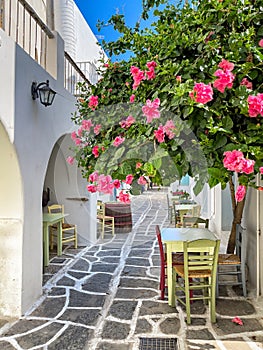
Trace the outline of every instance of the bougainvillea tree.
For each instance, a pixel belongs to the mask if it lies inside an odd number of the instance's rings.
[[[150,1],[144,0],[144,8],[148,9],[159,3],[167,3],[165,9],[155,9],[156,20],[150,28],[140,29],[139,23],[133,28],[126,27],[123,15],[114,15],[109,22],[122,34],[119,40],[104,45],[109,55],[122,53],[129,49],[133,54],[128,61],[114,62],[105,62],[101,72],[102,78],[95,86],[82,86],[82,95],[78,102],[78,112],[73,119],[79,128],[72,136],[76,146],[74,157],[69,158],[69,162],[77,161],[89,183],[88,190],[109,192],[120,185],[120,181],[143,184],[144,175],[151,176],[154,182],[159,183],[171,182],[187,173],[197,181],[193,192],[199,193],[206,182],[212,187],[220,183],[223,190],[229,184],[231,194],[233,213],[233,221],[227,252],[233,252],[235,245],[235,227],[241,220],[248,186],[261,190],[255,179],[257,175],[263,173],[262,129],[263,107],[263,93],[262,89],[263,77],[263,9],[261,0],[207,0],[176,5],[171,5],[171,1]],[[143,17],[147,17],[147,12],[143,11]],[[129,198],[121,196],[124,201]]]

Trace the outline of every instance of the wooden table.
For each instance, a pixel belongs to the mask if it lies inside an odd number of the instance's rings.
[[[174,208],[175,212],[178,211],[179,213],[180,218],[180,222],[183,223],[183,219],[184,215],[188,213],[188,211],[193,210],[199,206],[197,203],[193,204],[186,204],[180,203],[178,204],[174,203]],[[197,216],[199,216],[198,214]]]
[[[56,224],[57,224],[58,228],[57,243],[57,252],[58,256],[63,254],[62,253],[62,225],[63,219],[69,214],[65,214],[57,213],[55,214],[43,213],[43,219],[42,217],[43,225],[43,248],[44,262],[44,266],[48,266],[49,262],[49,226]]]
[[[183,241],[190,241],[200,239],[205,239],[216,240],[217,238],[215,234],[207,229],[199,228],[164,228],[161,230],[161,234],[162,242],[166,245],[167,261],[167,275],[168,297],[168,301],[169,305],[174,306],[174,300],[173,295],[174,291],[173,289],[172,266],[172,252],[183,252]]]

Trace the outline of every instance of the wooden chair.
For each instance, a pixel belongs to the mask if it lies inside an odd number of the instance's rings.
[[[191,324],[190,305],[191,301],[203,299],[209,302],[211,323],[216,323],[215,305],[216,295],[216,279],[218,256],[220,240],[214,240],[200,239],[202,240],[188,241],[183,242],[184,256],[184,265],[177,265],[173,267],[173,282],[175,293],[175,301],[177,300],[186,307],[187,324]],[[202,296],[201,294],[195,295],[195,291],[200,289],[204,290]],[[193,296],[190,295],[190,291],[193,291]],[[179,290],[180,294],[176,295]]]
[[[217,293],[218,295],[219,285],[242,285],[243,296],[245,297],[247,296],[246,281],[246,255],[247,239],[246,230],[240,225],[236,225],[236,254],[219,254],[218,263]],[[220,276],[230,276],[235,277],[235,279],[231,278],[225,278],[224,280],[220,279]]]
[[[98,200],[97,203],[97,219],[98,221],[101,225],[101,236],[103,240],[104,238],[104,234],[106,229],[110,230],[112,232],[112,236],[114,236],[115,232],[115,228],[114,217],[106,215],[105,214],[105,203],[104,203],[100,200]]]
[[[209,219],[203,219],[199,217],[187,217],[187,216],[183,218],[183,227],[193,227],[197,228],[200,227],[199,224],[204,224],[205,228],[208,228],[209,226]]]
[[[74,242],[74,246],[76,249],[78,245],[77,236],[77,227],[75,224],[65,223],[63,219],[62,226],[62,247],[64,243]],[[60,213],[64,214],[64,205],[58,204],[54,204],[49,206],[48,207],[48,213]],[[50,241],[51,249],[53,249],[54,243],[54,239],[57,235],[56,230],[57,232],[57,225],[52,225],[50,229],[50,237],[51,237]]]
[[[172,200],[171,199],[169,194],[167,194],[167,202],[168,216],[168,220],[169,220],[171,224],[172,223],[174,219],[176,222],[176,214],[174,205]]]
[[[165,291],[167,287],[166,283],[165,283],[167,275],[166,271],[167,267],[167,259],[166,255],[161,238],[161,234],[159,225],[156,225],[156,234],[159,248],[160,258],[160,283],[159,287],[160,291],[160,299],[164,301]],[[172,257],[172,262],[173,266],[176,265],[183,264],[183,253],[174,253]]]

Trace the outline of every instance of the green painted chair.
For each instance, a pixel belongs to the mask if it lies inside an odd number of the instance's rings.
[[[187,324],[191,324],[190,307],[190,303],[195,300],[200,300],[202,299],[209,302],[211,323],[216,323],[215,301],[216,299],[216,280],[218,257],[219,248],[220,244],[220,240],[212,240],[200,239],[202,240],[188,241],[183,242],[184,256],[184,265],[177,265],[173,267],[173,290],[175,290],[175,301],[178,301],[186,307],[187,320]],[[194,294],[198,290],[203,290],[203,294]],[[193,290],[193,295],[189,294]]]

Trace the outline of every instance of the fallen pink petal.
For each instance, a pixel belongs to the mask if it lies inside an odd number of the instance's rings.
[[[240,318],[236,316],[236,318],[235,316],[232,320],[232,322],[237,324],[241,326],[243,326],[243,322]]]

